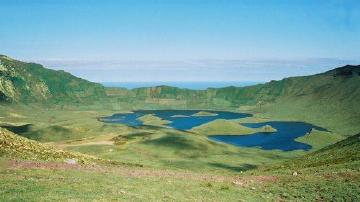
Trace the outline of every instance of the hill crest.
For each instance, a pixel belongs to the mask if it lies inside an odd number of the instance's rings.
[[[39,64],[23,62],[13,59],[7,56],[1,55],[0,58],[0,102],[46,102],[50,101],[55,102],[69,101],[76,102],[80,102],[87,99],[105,96],[105,90],[103,86],[99,84],[90,82],[86,80],[76,77],[69,73],[61,70],[58,71],[46,68]]]

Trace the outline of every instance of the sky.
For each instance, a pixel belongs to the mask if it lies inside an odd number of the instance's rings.
[[[265,81],[292,76],[315,74],[344,64],[360,64],[360,0],[354,0],[217,0],[63,0],[0,0],[0,53],[20,60],[37,62],[54,69],[63,69],[83,78],[98,82],[111,81],[117,82],[142,81]]]

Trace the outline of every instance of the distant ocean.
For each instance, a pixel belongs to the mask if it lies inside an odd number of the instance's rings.
[[[184,88],[196,90],[204,90],[208,88],[219,88],[231,86],[242,87],[258,84],[261,82],[102,82],[102,84],[106,87],[120,87],[130,89],[138,88],[143,87],[151,87],[163,85],[171,86],[180,88]]]

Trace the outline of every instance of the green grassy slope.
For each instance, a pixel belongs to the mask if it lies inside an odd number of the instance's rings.
[[[239,109],[245,106],[251,106],[252,112],[265,114],[269,117],[274,119],[301,120],[310,122],[319,125],[346,136],[352,135],[360,131],[360,109],[357,107],[360,102],[360,66],[352,66],[348,65],[320,74],[310,76],[294,77],[288,78],[278,81],[273,81],[263,84],[246,87],[230,87],[197,91],[196,90],[180,89],[174,87],[162,86],[151,88],[142,88],[132,90],[133,97],[143,100],[147,103],[152,104],[156,103],[161,106],[192,108]]]
[[[8,57],[0,55],[0,102],[37,102],[46,101],[61,102],[65,101],[78,102],[87,99],[96,98],[105,96],[105,92],[104,87],[99,84],[93,83],[74,76],[69,73],[62,71],[57,71],[45,68],[41,65],[33,63],[27,63],[15,60]]]
[[[360,76],[359,74],[360,66],[347,66],[313,76],[290,78],[275,82],[282,83],[281,93],[271,102],[261,98],[258,102],[262,100],[262,106],[258,106],[258,111],[269,115],[270,117],[280,119],[288,119],[303,120],[325,127],[330,130],[346,136],[350,136],[359,132],[360,128],[359,119],[360,121],[360,110],[357,106],[360,101]],[[347,75],[342,72],[352,72]]]
[[[302,99],[309,97],[315,100],[315,99],[340,102],[344,99],[352,100],[352,102],[358,102],[360,99],[360,74],[359,76],[360,66],[345,66],[320,74],[311,76],[295,77],[288,78],[278,81],[273,81],[263,84],[246,87],[229,87],[216,89],[198,90],[181,89],[167,86],[162,86],[151,88],[141,88],[133,90],[136,96],[140,98],[157,98],[180,99],[188,100],[192,102],[209,102],[214,99],[222,99],[231,103],[232,105],[237,107],[243,104],[255,104],[262,105],[275,102],[280,99],[287,98],[293,98]],[[342,72],[351,72],[346,74]]]
[[[193,128],[189,131],[205,135],[216,135],[220,134],[227,135],[246,135],[258,132],[254,129],[243,126],[237,122],[229,120],[218,119],[207,123]]]
[[[360,66],[352,66],[348,65],[321,74],[309,76],[287,78],[279,81],[273,81],[263,84],[246,87],[228,87],[215,89],[199,90],[180,89],[175,87],[165,86],[161,86],[150,88],[140,88],[132,90],[136,97],[146,99],[146,98],[163,99],[170,99],[185,100],[189,102],[210,102],[217,99],[230,102],[234,107],[243,104],[264,104],[274,102],[279,99],[282,98],[292,97],[301,98],[309,96],[313,98],[341,100],[349,95],[357,101],[360,99],[360,91],[358,87],[360,86]]]
[[[38,200],[54,200],[59,201],[76,199],[80,201],[96,200],[105,201],[111,200],[134,201],[224,201],[358,201],[360,188],[359,183],[360,178],[359,163],[359,135],[357,135],[313,153],[307,155],[298,159],[235,175],[219,175],[209,171],[200,173],[190,172],[181,172],[173,170],[162,170],[134,167],[96,167],[92,169],[83,168],[73,169],[62,166],[54,167],[53,164],[18,162],[19,167],[7,167],[5,171],[0,168],[0,200],[4,201],[19,200],[29,201]]]
[[[55,148],[17,135],[5,129],[0,127],[0,157],[15,159],[39,160],[46,161],[63,161],[66,159],[73,159],[78,162],[83,163],[92,161],[93,162],[98,159],[98,158],[83,154],[79,153],[64,151],[56,149]]]
[[[359,184],[360,180],[360,133],[346,139],[304,156],[282,163],[270,166],[260,168],[254,172],[254,174],[273,175],[278,176],[279,182],[264,187],[263,194],[268,195],[277,196],[289,201],[360,201],[360,188]]]
[[[359,172],[360,164],[360,134],[358,134],[336,143],[323,148],[319,150],[306,155],[283,164],[278,167],[272,167],[272,170],[280,169],[281,170],[287,169],[298,170],[312,170],[316,169],[318,171],[329,171],[338,168],[353,170]]]
[[[37,64],[20,62],[5,56],[0,56],[0,102],[16,102],[21,103],[50,101],[62,105],[66,103],[79,103],[88,106],[92,105],[98,108],[113,110],[176,108],[181,108],[185,109],[194,108],[231,110],[249,108],[254,113],[260,113],[273,119],[300,120],[310,122],[327,128],[344,136],[349,136],[360,131],[360,110],[357,106],[360,101],[360,77],[359,72],[360,66],[345,66],[320,74],[310,76],[294,77],[247,87],[229,87],[216,89],[198,90],[181,89],[168,86],[162,86],[129,90],[118,88],[104,88],[100,85],[73,76],[67,72],[47,69]]]
[[[83,201],[96,200],[164,201],[236,201],[240,199],[247,201],[359,201],[360,161],[359,135],[354,136],[333,145],[337,141],[360,131],[359,116],[359,66],[347,66],[313,76],[289,78],[264,84],[241,88],[233,87],[196,91],[164,86],[131,90],[110,88],[104,90],[100,85],[88,82],[60,71],[48,70],[39,65],[19,62],[0,55],[0,101],[16,103],[0,105],[0,124],[26,137],[52,144],[71,151],[62,151],[51,146],[21,137],[0,127],[0,157],[33,160],[41,167],[25,167],[30,164],[19,162],[23,167],[11,167],[3,169],[0,161],[0,201],[23,200],[27,201],[42,200],[70,200],[76,198]],[[115,109],[125,110],[140,108],[207,108],[233,110],[246,105],[251,105],[252,120],[303,120],[328,128],[332,132],[318,131],[314,130],[309,134],[296,140],[312,145],[314,153],[307,154],[303,151],[282,152],[278,151],[266,151],[256,148],[239,148],[229,145],[212,142],[202,135],[156,126],[164,123],[155,117],[142,117],[153,125],[133,128],[122,125],[100,123],[95,118],[115,113]],[[115,166],[91,170],[84,169],[74,170],[53,169],[46,161],[56,161],[63,162],[65,158],[75,159],[79,162],[90,162],[98,158],[135,165],[141,164],[144,168]],[[223,122],[216,121],[203,126],[202,130],[214,130],[224,126]],[[244,131],[230,122],[226,122],[229,130]],[[97,99],[102,98],[90,104],[83,101]],[[182,172],[171,176],[162,175],[173,172]],[[61,105],[43,105],[44,101]],[[261,181],[265,178],[271,179],[270,183]],[[81,101],[82,106],[72,104]],[[252,179],[245,182],[242,177]],[[304,156],[293,160],[288,159]]]

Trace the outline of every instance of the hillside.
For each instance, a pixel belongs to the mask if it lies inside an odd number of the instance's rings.
[[[359,173],[360,159],[360,133],[346,139],[317,151],[295,159],[282,163],[261,168],[255,171],[254,174],[271,175],[279,176],[279,182],[265,188],[263,194],[276,194],[285,201],[359,201],[360,197],[359,192],[360,171]]]
[[[327,72],[316,75],[286,78],[279,81],[273,81],[263,84],[245,87],[229,87],[216,89],[198,90],[181,89],[167,86],[161,86],[150,88],[142,88],[131,90],[131,99],[140,100],[148,104],[157,104],[163,106],[188,108],[238,109],[249,108],[254,112],[258,112],[276,119],[286,119],[301,120],[311,122],[338,132],[347,136],[352,135],[360,131],[360,125],[358,124],[360,119],[360,109],[357,107],[360,102],[360,66],[353,66],[349,65],[337,68]]]
[[[167,86],[160,86],[148,88],[140,88],[132,90],[132,96],[141,99],[167,99],[184,100],[188,102],[210,102],[217,99],[231,103],[233,107],[237,107],[240,105],[252,105],[262,103],[262,104],[271,103],[283,98],[293,97],[302,98],[309,96],[314,98],[344,100],[349,94],[358,101],[360,98],[360,91],[358,87],[360,86],[360,66],[354,66],[348,65],[324,73],[310,76],[294,77],[288,78],[278,81],[273,81],[263,84],[245,87],[234,87],[232,86],[218,89],[210,88],[206,90],[195,90],[183,89]]]
[[[46,101],[59,102],[67,101],[76,102],[97,98],[105,95],[104,87],[99,84],[93,83],[74,76],[69,73],[62,71],[57,71],[45,68],[39,64],[22,62],[2,55],[0,55],[0,102],[23,102],[27,103],[32,102],[42,102]]]
[[[102,200],[155,201],[159,198],[169,199],[173,201],[236,201],[240,199],[247,201],[359,201],[359,135],[352,137],[318,151],[288,162],[253,170],[224,175],[210,171],[202,172],[188,171],[173,169],[153,169],[149,167],[119,166],[70,166],[63,163],[36,161],[39,156],[34,156],[33,161],[13,161],[6,165],[6,171],[0,170],[1,181],[0,186],[2,193],[0,199],[6,201],[21,199],[25,201],[38,200],[51,200],[58,201],[76,198],[80,200]],[[0,142],[9,138],[9,132],[5,132],[5,137],[0,129]],[[10,133],[11,140],[16,139],[12,145],[18,145],[20,138]],[[29,141],[22,137],[20,142],[25,142],[25,148],[28,148]],[[34,141],[31,145],[39,146]],[[0,151],[4,150],[2,142]],[[13,191],[20,193],[14,196]],[[27,149],[20,153],[28,153]]]
[[[281,170],[287,169],[292,170],[301,170],[304,172],[308,172],[312,170],[327,172],[333,169],[339,169],[339,168],[352,170],[357,171],[360,165],[360,134],[359,134],[346,138],[346,139],[336,143],[323,148],[319,150],[301,157],[292,160],[276,166],[271,166],[269,170],[275,171],[278,170],[282,172]]]
[[[164,109],[175,108],[188,109],[249,110],[253,113],[259,113],[266,117],[274,119],[297,120],[309,122],[329,129],[345,136],[349,136],[358,133],[360,129],[358,122],[360,118],[360,111],[357,105],[360,101],[360,66],[353,66],[349,65],[337,68],[324,73],[310,76],[293,77],[247,87],[240,87],[210,88],[206,90],[196,90],[184,89],[168,86],[161,86],[129,90],[121,88],[105,88],[99,84],[93,83],[77,77],[63,71],[57,71],[45,68],[38,64],[21,62],[5,56],[0,56],[0,102],[25,103],[61,103],[82,103],[82,107],[89,107],[93,105],[98,109],[118,110],[141,109]]]
[[[14,159],[18,159],[50,161],[63,161],[67,159],[72,159],[79,163],[92,162],[98,160],[98,158],[83,154],[59,150],[53,147],[45,145],[36,141],[30,140],[26,138],[17,135],[5,129],[0,127],[0,158],[2,157]]]
[[[346,136],[357,134],[360,130],[359,119],[360,121],[360,109],[357,107],[360,102],[360,76],[359,74],[360,66],[345,66],[320,74],[311,76],[290,78],[279,81],[273,83],[277,85],[279,94],[273,97],[273,102],[267,100],[265,96],[258,101],[263,101],[260,112],[264,112],[268,114],[272,117],[283,119],[290,119],[305,120],[324,127],[328,129]]]
[[[31,201],[35,199],[60,201],[77,198],[84,200],[102,200],[157,201],[161,199],[168,201],[184,200],[193,201],[237,201],[241,198],[245,201],[357,201],[359,190],[359,135],[343,140],[347,136],[359,133],[359,89],[360,85],[359,66],[345,66],[318,75],[290,78],[248,87],[231,87],[198,91],[167,86],[129,90],[117,88],[104,88],[100,85],[77,78],[65,72],[46,69],[40,65],[13,60],[5,56],[1,56],[0,82],[1,102],[12,102],[13,105],[0,104],[0,139],[0,194],[0,201],[22,200]],[[97,118],[120,112],[128,112],[134,109],[149,109],[178,108],[189,109],[193,108],[220,109],[236,111],[246,110],[254,115],[243,121],[250,122],[274,120],[301,120],[327,128],[329,132],[315,130],[303,137],[296,140],[313,146],[314,154],[299,150],[286,152],[275,150],[239,147],[209,141],[204,134],[217,133],[254,133],[253,129],[242,127],[238,122],[219,120],[197,127],[190,131],[180,131],[162,126],[167,122],[152,115],[140,117],[147,125],[139,127],[130,127],[125,125],[99,122]],[[76,160],[77,166],[63,162],[69,159]],[[198,119],[205,113],[198,113]],[[58,108],[57,102],[64,106]]]

